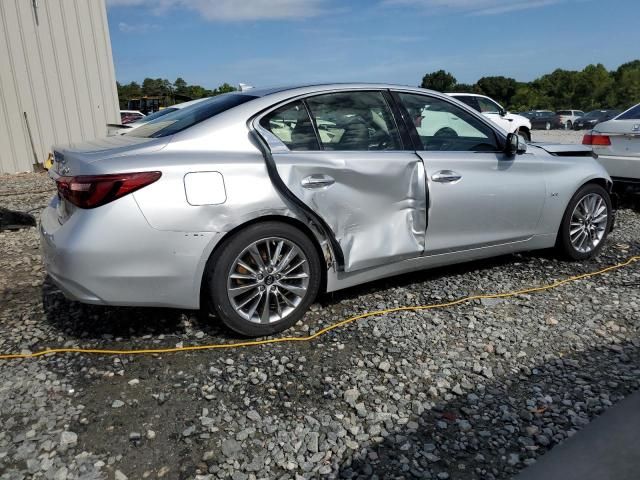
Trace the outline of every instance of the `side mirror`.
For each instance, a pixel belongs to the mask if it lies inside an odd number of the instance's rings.
[[[500,108],[498,112],[500,116],[504,117],[508,112],[503,108]]]
[[[515,156],[516,154],[520,154],[525,153],[527,149],[526,144],[526,140],[521,136],[515,133],[509,133],[507,136],[504,153],[508,156]]]

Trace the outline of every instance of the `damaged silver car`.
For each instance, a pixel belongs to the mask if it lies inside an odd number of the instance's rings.
[[[525,144],[522,138],[506,132],[474,110],[451,97],[418,88],[372,84],[340,84],[226,93],[161,117],[126,134],[55,150],[55,165],[50,171],[59,191],[41,217],[41,234],[48,273],[69,298],[92,304],[211,308],[232,330],[251,337],[278,333],[297,322],[320,291],[329,292],[405,272],[515,252],[556,247],[572,259],[586,259],[599,252],[612,225],[611,181],[605,170],[581,147]]]

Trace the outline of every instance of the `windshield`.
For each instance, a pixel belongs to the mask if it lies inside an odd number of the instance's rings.
[[[588,113],[582,118],[589,119],[595,119],[600,118],[606,115],[606,111],[592,111]]]
[[[172,135],[193,126],[218,114],[256,98],[255,96],[240,94],[229,93],[216,96],[188,107],[171,112],[144,124],[138,128],[126,133],[125,135],[146,138],[157,138]]]

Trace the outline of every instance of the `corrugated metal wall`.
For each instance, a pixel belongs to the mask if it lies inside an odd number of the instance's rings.
[[[40,164],[45,160],[53,145],[76,142],[106,135],[106,123],[120,123],[116,84],[106,12],[105,0],[0,0],[0,173],[31,171],[36,159]]]

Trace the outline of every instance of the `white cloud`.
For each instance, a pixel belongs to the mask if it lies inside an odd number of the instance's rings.
[[[450,10],[462,12],[473,15],[492,15],[528,9],[538,8],[550,5],[561,3],[570,0],[384,0],[383,4],[390,5],[403,5],[420,8],[427,12],[440,13],[444,11]]]
[[[323,13],[322,7],[326,0],[107,0],[108,7],[126,7],[139,6],[146,7],[155,14],[162,15],[173,9],[186,9],[194,11],[209,21],[237,21],[260,20],[291,19],[312,17]]]
[[[156,24],[143,23],[141,24],[130,24],[125,22],[121,22],[117,25],[120,31],[126,33],[147,33],[151,31],[155,31],[160,30],[160,26]]]

